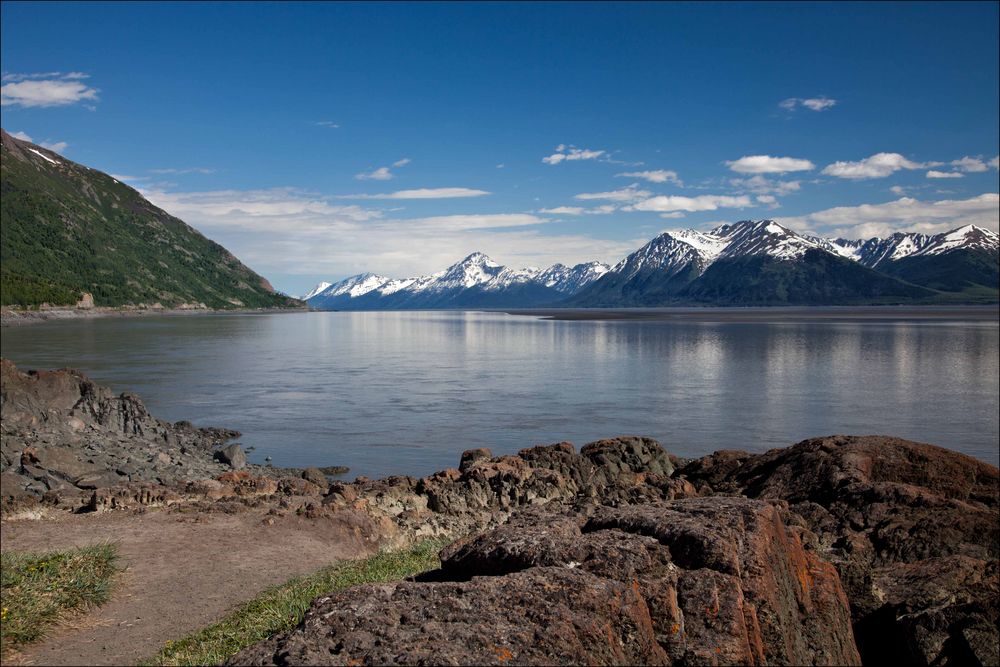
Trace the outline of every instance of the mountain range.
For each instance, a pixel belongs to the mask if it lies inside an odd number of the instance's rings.
[[[0,131],[0,213],[0,300],[4,306],[73,305],[88,293],[96,306],[203,307],[215,309],[301,307],[301,302],[277,293],[265,279],[241,263],[234,255],[179,219],[154,206],[137,191],[109,175],[71,161],[50,150]]]
[[[613,307],[689,305],[817,305],[891,303],[949,303],[994,302],[998,299],[998,234],[971,224],[939,235],[897,232],[888,237],[864,240],[828,239],[800,235],[771,220],[747,220],[720,226],[708,232],[685,230],[664,232],[612,267],[594,261],[569,268],[560,264],[544,269],[514,269],[498,264],[482,253],[474,253],[448,268],[427,276],[397,279],[366,273],[333,283],[324,281],[303,297],[314,309],[390,309],[558,307]]]

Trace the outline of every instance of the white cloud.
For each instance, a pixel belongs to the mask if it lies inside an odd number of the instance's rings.
[[[369,172],[364,172],[354,175],[357,180],[373,180],[384,181],[393,179],[396,176],[391,172],[389,167],[382,166]],[[405,166],[413,161],[408,158],[402,158],[392,163],[392,167],[400,168]]]
[[[424,188],[419,189],[402,190],[390,193],[342,195],[335,197],[341,199],[439,199],[475,197],[492,194],[483,190],[464,188]]]
[[[616,177],[626,177],[643,179],[655,183],[664,183],[671,182],[680,185],[684,185],[679,178],[677,172],[670,170],[649,170],[651,171],[628,172],[616,174]]]
[[[559,144],[552,155],[542,158],[542,162],[547,164],[554,165],[558,164],[564,161],[590,160],[597,159],[606,154],[606,151],[602,150],[581,149],[574,146],[570,146]]]
[[[318,126],[327,127],[333,129],[340,128],[339,124],[332,121],[318,121],[314,124]]]
[[[752,177],[743,179],[730,179],[729,183],[735,188],[748,191],[757,194],[773,194],[784,195],[793,192],[799,191],[801,187],[801,181],[785,181],[769,179],[759,174]]]
[[[391,180],[394,176],[388,167],[379,167],[370,172],[364,172],[356,174],[355,178],[359,180],[377,180],[382,181],[387,180]]]
[[[825,167],[822,172],[824,174],[852,180],[883,178],[903,169],[912,170],[939,165],[939,163],[920,163],[909,160],[899,153],[890,153],[882,152],[856,162],[844,161],[839,161]]]
[[[869,238],[873,236],[885,236],[896,231],[905,231],[935,234],[969,224],[973,224],[996,231],[1000,225],[1000,196],[996,193],[987,193],[969,199],[957,200],[922,201],[907,197],[881,204],[835,207],[803,216],[775,219],[779,223],[795,230],[830,236],[841,236],[847,238]]]
[[[624,210],[665,212],[680,211],[695,212],[716,210],[720,208],[739,208],[752,206],[752,202],[749,196],[734,196],[704,195],[695,197],[675,196],[664,196],[660,195],[638,202]]]
[[[996,156],[990,160],[988,164],[991,167],[995,169],[1000,169],[1000,156]]]
[[[623,202],[630,202],[649,197],[652,193],[648,191],[639,189],[638,184],[631,184],[625,188],[608,192],[582,193],[575,195],[575,199],[584,200],[603,200]]]
[[[603,215],[612,213],[619,209],[613,205],[603,205],[598,207],[589,208],[574,206],[562,206],[545,209],[541,209],[541,213],[560,215],[571,215],[575,216],[584,215]]]
[[[676,219],[685,217],[685,213],[678,211],[662,213],[658,216],[667,219]]]
[[[778,208],[779,206],[776,198],[772,195],[757,195],[755,198],[758,203],[769,205],[772,208]]]
[[[62,141],[56,142],[43,141],[36,144],[58,153],[63,153],[69,146],[68,142]],[[18,131],[9,133],[12,137],[26,142],[36,143],[31,137],[22,131]]]
[[[904,187],[897,185],[893,185],[895,186],[890,187],[890,191],[895,194],[899,195],[903,195],[906,193],[906,189]]]
[[[950,165],[957,168],[961,171],[971,173],[977,173],[987,171],[989,167],[982,159],[968,156],[966,156],[960,159],[951,161]]]
[[[564,206],[545,209],[540,209],[542,213],[558,215],[573,215],[575,216],[583,214],[585,209],[582,207]]]
[[[3,76],[4,85],[0,86],[0,106],[42,107],[63,106],[83,101],[96,101],[99,91],[79,81],[89,76],[75,71],[64,75],[56,71],[42,74],[7,74]]]
[[[959,172],[946,172],[935,170],[929,170],[926,174],[926,178],[937,179],[946,179],[963,178],[963,174]]]
[[[496,165],[495,168],[500,169],[506,168],[504,163],[500,163]]]
[[[782,173],[812,170],[816,166],[809,160],[786,157],[774,157],[766,155],[754,155],[752,156],[744,156],[737,160],[724,162],[730,169],[739,173],[749,174]]]
[[[593,259],[614,263],[643,243],[646,239],[604,240],[580,234],[549,235],[541,231],[550,220],[537,214],[521,213],[452,215],[407,219],[390,218],[389,211],[374,210],[355,205],[343,206],[330,203],[326,198],[292,188],[251,191],[184,192],[143,191],[150,200],[223,244],[247,264],[265,276],[288,275],[318,275],[335,278],[370,270],[396,277],[428,274],[450,265],[476,249],[485,252],[498,261],[515,267],[546,266],[559,262],[570,265]]]
[[[822,96],[815,98],[789,98],[779,103],[779,106],[790,111],[794,110],[800,106],[807,108],[813,111],[823,111],[837,105],[837,100],[828,98]]]
[[[169,168],[149,169],[150,173],[163,175],[168,174],[180,175],[194,173],[206,175],[216,173],[216,169],[200,167],[190,167],[186,168]]]

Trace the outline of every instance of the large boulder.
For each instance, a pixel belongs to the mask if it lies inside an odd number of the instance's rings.
[[[442,568],[418,581],[350,589],[316,600],[301,626],[237,654],[231,664],[785,664],[860,664],[853,640],[848,605],[834,568],[804,548],[796,530],[785,529],[779,509],[767,502],[714,497],[616,508],[554,504],[515,514],[508,525],[456,544],[442,551]]]
[[[988,595],[997,588],[997,560],[1000,555],[1000,474],[995,466],[941,447],[881,436],[834,436],[814,439],[756,456],[741,452],[720,452],[688,464],[677,472],[697,487],[756,498],[782,500],[789,504],[790,520],[799,522],[817,536],[817,549],[838,568],[852,606],[858,644],[865,661],[878,661],[890,657],[911,664],[946,664],[972,662],[992,664],[999,639],[997,602]],[[983,583],[964,574],[970,572],[982,573]],[[926,594],[928,590],[952,591],[940,596]]]

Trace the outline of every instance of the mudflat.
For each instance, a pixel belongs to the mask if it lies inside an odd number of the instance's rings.
[[[977,306],[922,306],[820,307],[758,307],[736,308],[731,307],[677,308],[604,308],[582,309],[522,309],[501,311],[511,315],[535,317],[550,320],[560,320],[685,321],[720,323],[763,322],[802,322],[817,321],[826,322],[887,321],[1000,321],[1000,305]]]

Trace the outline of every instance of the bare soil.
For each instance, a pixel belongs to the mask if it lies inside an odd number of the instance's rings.
[[[341,560],[369,555],[377,549],[353,528],[330,517],[310,519],[290,514],[265,518],[263,509],[251,509],[236,514],[193,512],[159,509],[142,513],[120,512],[63,516],[40,520],[5,521],[0,526],[3,550],[36,551],[70,548],[102,542],[116,542],[125,571],[119,575],[112,599],[104,606],[81,613],[54,629],[46,639],[8,657],[5,663],[43,665],[94,665],[133,664],[158,652],[168,640],[176,639],[212,623],[268,587]]]

